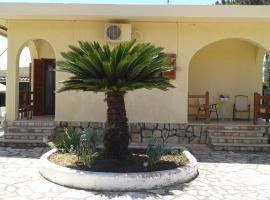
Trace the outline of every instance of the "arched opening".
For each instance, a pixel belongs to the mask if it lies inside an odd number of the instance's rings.
[[[34,115],[34,117],[43,116],[54,116],[55,112],[55,56],[54,51],[51,45],[46,40],[40,39],[34,39],[25,43],[21,48],[18,54],[17,59],[17,64],[19,68],[19,116],[18,114],[19,119],[25,119],[23,118],[32,119]]]
[[[26,46],[22,49],[19,59],[19,67],[22,68],[29,67],[29,65],[32,61],[30,50],[28,46]]]
[[[233,109],[235,101],[235,97],[238,95],[243,95],[247,97],[250,107],[250,115],[252,117],[254,92],[262,93],[263,79],[263,72],[262,68],[265,55],[268,52],[264,48],[256,43],[242,39],[224,39],[226,40],[221,40],[208,45],[200,49],[192,58],[189,65],[189,94],[205,94],[207,90],[209,93],[209,104],[217,104],[217,112],[220,119],[228,120],[233,118]],[[196,113],[198,109],[194,107],[193,110],[189,108],[189,113]],[[247,118],[245,113],[239,113],[239,118]],[[215,113],[210,116],[210,119],[217,119]],[[189,120],[195,120],[191,116]]]
[[[5,107],[6,105],[5,101],[6,95],[6,76],[7,64],[8,46],[8,39],[5,34],[0,34],[0,120],[2,121],[4,120],[4,116],[6,111]]]

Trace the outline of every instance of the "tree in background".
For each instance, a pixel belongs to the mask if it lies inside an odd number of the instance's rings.
[[[220,0],[222,1],[218,1],[217,0],[216,5],[270,5],[270,0]]]
[[[266,55],[264,63],[264,87],[269,88],[270,88],[270,56],[268,55]]]

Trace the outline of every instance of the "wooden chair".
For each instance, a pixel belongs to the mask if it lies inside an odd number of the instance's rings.
[[[248,115],[247,120],[250,121],[250,105],[249,103],[248,96],[242,95],[236,95],[235,98],[235,102],[233,106],[233,120],[239,119],[240,118],[236,118],[236,114],[237,112],[240,113],[248,113]]]
[[[205,120],[205,123],[208,123],[211,113],[216,113],[217,120],[218,119],[219,119],[217,111],[217,105],[215,104],[209,104],[209,92],[204,93],[206,94],[200,95],[188,95],[188,118],[191,119],[191,118],[194,119],[198,120],[200,118]],[[192,113],[192,110],[196,111],[196,113]],[[201,115],[201,112],[203,112],[203,115]],[[197,100],[197,104],[196,102]],[[195,109],[197,110],[194,110]]]
[[[205,106],[206,102],[206,98],[200,98],[198,99],[199,103],[199,106],[197,112],[196,120],[198,120],[199,117],[201,112],[205,113],[209,113],[209,114],[208,118],[210,119],[212,113],[216,113],[216,119],[219,120],[218,114],[217,111],[217,104],[209,104],[209,106]],[[208,112],[207,110],[208,108]],[[207,95],[206,96],[207,98]]]
[[[33,118],[34,107],[33,102],[33,92],[23,91],[25,92],[21,92],[20,95],[21,95],[23,100],[22,99],[22,103],[19,107],[19,119],[27,118],[28,120]]]
[[[269,122],[270,116],[270,96],[263,96],[258,93],[254,93],[254,115],[253,120],[254,124],[256,124],[258,120],[258,118],[261,118],[266,120],[266,122]]]

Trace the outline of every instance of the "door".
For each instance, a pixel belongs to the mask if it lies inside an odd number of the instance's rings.
[[[34,114],[35,116],[48,115],[54,115],[55,113],[55,60],[53,59],[35,59],[34,62]]]
[[[55,61],[53,60],[46,60],[45,63],[45,114],[48,115],[55,115]]]
[[[44,60],[40,59],[34,59],[34,115],[37,116],[44,115],[45,95],[45,84],[44,86],[45,80],[45,64]]]

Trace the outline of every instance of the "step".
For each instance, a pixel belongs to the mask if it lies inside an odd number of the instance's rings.
[[[213,143],[238,143],[255,144],[268,144],[268,137],[244,137],[224,136],[210,136],[210,142]]]
[[[261,130],[265,129],[266,126],[260,125],[212,125],[207,129],[212,130],[210,129],[215,130]]]
[[[243,151],[264,152],[270,152],[270,144],[255,144],[237,143],[212,143],[211,146],[213,149],[219,151],[219,150],[230,151]]]
[[[5,139],[10,140],[14,140],[29,141],[46,141],[44,142],[48,141],[48,135],[29,135],[13,134],[6,134],[2,137]]]
[[[19,142],[24,143],[45,143],[48,141],[41,139],[36,139],[32,140],[24,139],[10,139],[2,138],[0,141],[3,142],[17,142],[21,143]]]
[[[44,147],[48,146],[45,142],[38,140],[28,141],[30,140],[11,140],[0,138],[0,146],[5,147]]]
[[[9,126],[24,127],[55,127],[55,121],[13,121],[11,122],[7,122],[8,127]]]
[[[9,126],[11,127],[7,127],[7,133],[41,133],[50,134],[54,133],[55,127],[25,127]]]
[[[210,136],[230,136],[237,137],[241,136],[246,137],[263,137],[264,135],[264,131],[262,130],[218,130],[212,131],[214,130],[209,131],[208,129],[208,131],[210,134]]]
[[[235,125],[233,126],[224,126],[224,128],[222,129],[227,130],[260,130],[264,127],[260,126],[248,125]]]
[[[48,136],[53,135],[51,133],[47,133],[35,132],[29,132],[31,133],[27,132],[25,133],[23,132],[9,132],[2,134],[5,135],[19,135],[19,136],[23,135],[27,135],[32,136],[30,135],[39,136]]]

